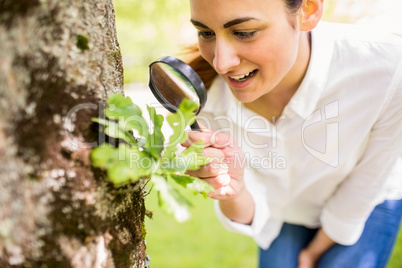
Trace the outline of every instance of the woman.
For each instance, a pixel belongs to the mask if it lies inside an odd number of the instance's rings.
[[[191,174],[204,179],[217,190],[208,195],[216,200],[217,216],[227,228],[253,237],[260,248],[259,267],[385,267],[397,235],[402,213],[402,192],[400,155],[402,150],[402,42],[396,38],[376,35],[356,27],[319,22],[322,16],[323,0],[191,0],[191,21],[198,32],[200,58],[191,63],[209,85],[208,102],[199,120],[206,126],[201,133],[191,132],[184,146],[201,139],[206,143],[204,154],[215,159],[212,163]]]

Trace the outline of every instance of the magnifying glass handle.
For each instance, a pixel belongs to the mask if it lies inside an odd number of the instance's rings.
[[[196,120],[195,120],[193,124],[190,126],[193,131],[197,131],[202,132]]]

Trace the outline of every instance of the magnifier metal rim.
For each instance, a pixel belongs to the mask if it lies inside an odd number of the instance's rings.
[[[152,77],[152,65],[159,62],[167,64],[172,67],[180,73],[185,77],[189,79],[190,83],[194,86],[196,93],[200,100],[200,106],[196,114],[200,112],[205,105],[207,98],[206,89],[204,84],[199,76],[190,66],[179,59],[171,56],[168,56],[153,62],[149,65],[150,71],[150,80],[149,85],[153,93],[160,103],[161,102],[170,112],[176,112],[178,107],[174,106],[163,97],[160,93],[156,86],[153,82]]]

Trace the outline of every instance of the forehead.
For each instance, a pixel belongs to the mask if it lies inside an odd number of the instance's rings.
[[[209,25],[212,24],[221,23],[232,20],[236,18],[251,17],[261,20],[272,18],[285,12],[283,0],[190,0],[191,14],[192,19]]]

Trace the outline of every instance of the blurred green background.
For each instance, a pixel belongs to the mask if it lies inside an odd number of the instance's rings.
[[[147,239],[147,254],[151,255],[151,268],[206,268],[221,268],[225,267],[240,268],[253,268],[257,266],[257,248],[252,239],[225,230],[215,217],[212,200],[207,200],[199,196],[187,195],[194,205],[191,211],[192,217],[187,223],[177,223],[172,216],[166,214],[158,207],[155,193],[151,191],[146,201],[148,210],[153,211],[153,219],[146,219]],[[167,55],[178,55],[188,45],[196,43],[196,33],[190,22],[189,0],[114,0],[118,38],[122,50],[126,88],[136,91],[136,86],[129,86],[134,84],[139,85],[148,82],[148,65],[153,61]],[[324,18],[328,20],[343,22],[353,22],[361,18],[368,6],[361,2],[373,3],[379,1],[367,0],[363,1],[335,0],[327,0]],[[402,268],[402,235],[400,235],[388,268]],[[359,9],[351,8],[358,1]],[[144,86],[138,86],[138,90],[144,90]]]
[[[147,66],[153,61],[164,56],[173,55],[177,55],[187,46],[196,42],[196,33],[189,21],[190,21],[189,10],[189,2],[186,0],[150,0],[146,1],[136,0],[114,0],[118,38],[123,56],[125,83],[144,82],[148,80],[148,71]]]

